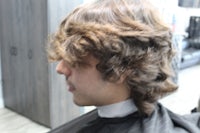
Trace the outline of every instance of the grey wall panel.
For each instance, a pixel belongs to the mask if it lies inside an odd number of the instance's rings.
[[[67,92],[67,86],[63,76],[58,75],[55,71],[56,64],[49,64],[46,57],[45,47],[48,35],[54,31],[63,17],[67,15],[75,6],[81,4],[82,0],[67,1],[67,0],[17,0],[0,0],[0,35],[1,53],[2,67],[3,89],[3,94],[5,106],[33,120],[49,127],[54,128],[80,115],[80,108],[73,104],[72,95]]]
[[[14,69],[12,64],[10,63],[14,61],[15,64],[16,58],[16,54],[15,56],[16,51],[16,47],[11,38],[13,37],[12,31],[13,27],[11,23],[12,21],[12,10],[9,10],[11,9],[5,7],[7,3],[4,2],[6,1],[1,1],[1,5],[0,3],[1,9],[1,20],[0,18],[1,24],[1,35],[0,33],[2,45],[1,47],[2,55],[2,67],[3,83],[3,87],[8,89],[4,89],[4,94],[5,104],[8,105],[12,106],[13,108],[17,108],[17,105],[18,101],[15,94],[12,98],[10,94],[12,93],[16,94],[16,90],[12,88],[15,86],[16,82],[15,79],[13,82],[13,78],[15,74],[14,72],[13,74]],[[11,97],[15,102],[16,100],[16,103],[13,103],[11,99]],[[8,4],[10,4],[9,2]],[[10,70],[9,68],[10,66]],[[12,81],[12,85],[11,83]]]
[[[3,86],[4,94],[5,106],[38,122],[46,125],[50,125],[49,100],[48,73],[48,65],[44,50],[44,46],[47,34],[47,4],[46,0],[34,1],[36,0],[3,0],[0,1],[1,9],[1,19],[2,29],[1,33],[2,37],[2,56],[3,64],[2,62],[3,78],[4,82]]]

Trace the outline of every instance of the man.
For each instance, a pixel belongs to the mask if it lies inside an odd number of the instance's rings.
[[[69,90],[73,95],[74,103],[80,106],[90,106],[92,105],[97,107],[97,119],[88,123],[82,124],[81,128],[75,131],[79,133],[170,133],[196,133],[200,132],[200,114],[195,114],[188,116],[180,116],[171,112],[157,102],[159,98],[176,90],[177,86],[170,80],[173,73],[171,69],[171,61],[174,54],[174,50],[172,46],[171,37],[171,32],[167,25],[159,18],[157,12],[150,3],[145,0],[100,0],[90,4],[84,5],[77,8],[63,20],[58,30],[52,38],[49,50],[49,59],[55,61],[60,61],[56,69],[57,72],[64,75],[69,86]],[[77,128],[75,123],[73,128]]]

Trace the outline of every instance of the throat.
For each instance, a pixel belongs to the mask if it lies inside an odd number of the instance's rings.
[[[137,108],[134,103],[132,99],[130,99],[116,103],[108,105],[103,106],[99,106],[97,107],[98,111],[98,115],[103,118],[111,118],[120,117],[124,117],[128,115],[137,111]]]

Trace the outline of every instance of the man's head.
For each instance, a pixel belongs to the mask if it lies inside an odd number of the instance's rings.
[[[82,106],[91,106],[89,105],[99,106],[106,105],[123,101],[129,98],[130,96],[130,89],[126,88],[124,83],[123,80],[118,80],[118,82],[110,82],[103,79],[101,73],[96,69],[96,65],[100,62],[92,56],[88,55],[84,60],[87,64],[79,66],[71,66],[70,63],[65,60],[61,60],[58,65],[56,69],[58,73],[65,75],[69,87],[69,91],[73,93],[73,99],[76,104]]]
[[[58,30],[52,38],[51,45],[49,51],[49,58],[53,60],[60,60],[64,61],[73,68],[90,69],[91,64],[87,57],[96,60],[96,64],[91,68],[98,71],[100,78],[105,84],[109,83],[113,85],[120,82],[121,88],[126,88],[126,92],[132,97],[140,112],[147,114],[151,113],[155,103],[159,97],[167,93],[175,90],[176,86],[171,82],[170,77],[172,73],[170,63],[173,56],[173,50],[171,40],[171,31],[159,17],[156,10],[145,0],[100,0],[95,3],[81,6],[77,8],[63,20]],[[112,87],[106,87],[108,92]],[[118,93],[119,98],[122,94]],[[104,87],[99,86],[99,89]]]

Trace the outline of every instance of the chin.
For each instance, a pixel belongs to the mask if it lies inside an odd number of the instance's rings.
[[[94,104],[87,102],[82,101],[78,101],[74,99],[74,103],[79,106],[94,106]]]

